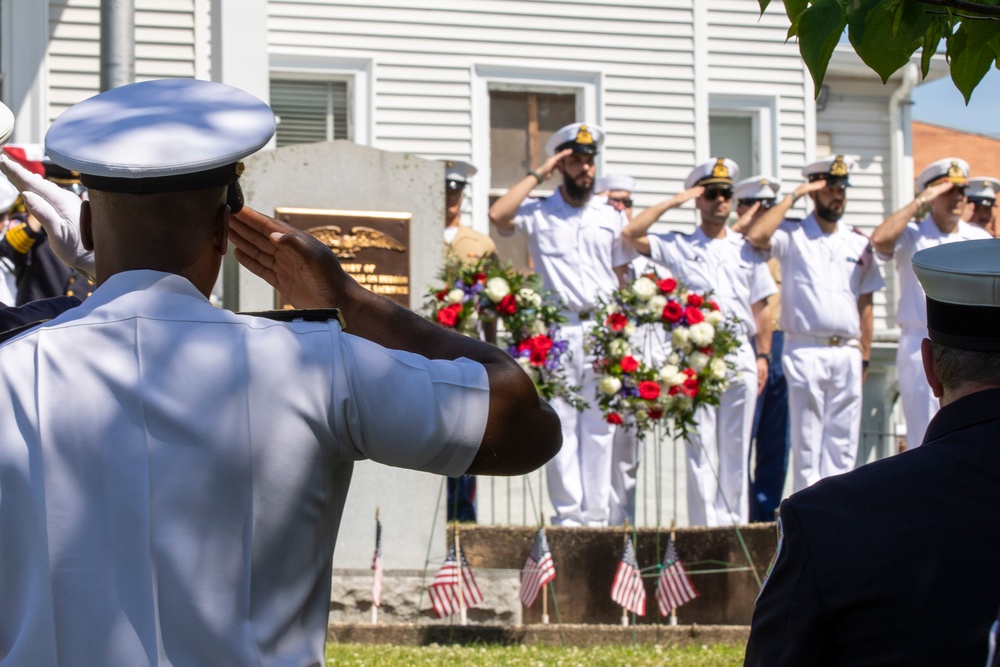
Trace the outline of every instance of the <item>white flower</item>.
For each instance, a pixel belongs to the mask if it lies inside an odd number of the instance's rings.
[[[467,317],[467,322],[477,322],[480,318],[479,312],[474,309],[470,311]]]
[[[668,364],[661,369],[659,373],[659,377],[662,382],[672,386],[679,383],[674,383],[673,380],[679,373],[679,368],[673,364]]]
[[[624,326],[623,332],[625,336],[630,338],[634,335],[636,331],[636,327],[634,323],[630,322]]]
[[[518,293],[518,299],[521,304],[533,307],[538,307],[541,303],[541,296],[531,288],[521,288]]]
[[[641,277],[633,282],[632,289],[636,296],[643,301],[647,301],[657,294],[659,290],[655,282],[645,277]]]
[[[548,334],[548,328],[543,319],[538,319],[531,325],[531,333],[535,335]]]
[[[678,353],[673,353],[669,355],[667,361],[668,363],[675,366],[679,364],[680,359]]]
[[[621,339],[613,339],[609,345],[609,352],[612,357],[616,358],[620,358],[630,354],[632,350],[631,346],[627,340]]]
[[[455,304],[462,303],[465,297],[465,293],[462,289],[457,288],[450,290],[447,296],[447,302],[450,304]]]
[[[668,302],[667,298],[662,295],[657,294],[648,300],[647,305],[650,311],[658,314],[662,312]]]
[[[668,384],[671,386],[679,386],[683,384],[688,378],[686,374],[679,372],[671,378]]]
[[[615,395],[621,388],[621,381],[617,378],[613,376],[604,376],[600,379],[598,387],[600,391],[606,395],[611,396]]]
[[[689,356],[689,364],[692,369],[700,373],[708,364],[710,360],[709,356],[700,352],[695,352]]]
[[[633,415],[637,422],[644,422],[648,421],[648,413],[644,410],[637,410]]]
[[[728,371],[727,365],[723,359],[718,358],[711,361],[710,366],[710,372],[716,379],[722,380],[726,378]]]
[[[687,349],[690,344],[690,332],[688,328],[680,326],[672,330],[672,343],[674,347],[683,350]]]
[[[483,291],[489,299],[495,303],[499,303],[502,299],[510,293],[510,288],[506,280],[501,277],[495,277],[488,280]]]
[[[724,316],[721,311],[716,310],[708,312],[705,317],[705,322],[709,323],[714,327],[716,327],[724,321]]]
[[[706,321],[692,325],[689,330],[691,342],[697,347],[705,347],[711,344],[715,336],[715,330],[714,326]]]

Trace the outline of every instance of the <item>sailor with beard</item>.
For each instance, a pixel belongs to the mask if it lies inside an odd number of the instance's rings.
[[[593,194],[596,167],[595,158],[604,140],[603,129],[590,123],[573,123],[555,132],[545,145],[549,158],[496,201],[488,214],[501,235],[508,236],[518,231],[526,235],[535,271],[541,276],[544,288],[557,294],[562,300],[567,323],[560,329],[571,353],[568,374],[571,384],[579,385],[591,406],[580,412],[558,397],[551,401],[562,422],[563,444],[561,451],[547,466],[548,489],[555,511],[553,524],[569,526],[607,526],[609,517],[612,444],[616,427],[606,422],[595,400],[597,375],[593,369],[594,356],[584,353],[583,342],[585,331],[594,325],[592,319],[599,297],[606,297],[621,286],[629,262],[637,255],[622,239],[621,232],[628,220],[625,214]],[[548,198],[529,198],[531,191],[546,182],[558,170],[562,175],[562,183]]]
[[[801,172],[808,182],[798,186],[793,193],[763,214],[747,233],[748,240],[757,247],[770,249],[771,255],[779,260],[783,282],[781,327],[785,332],[785,345],[781,360],[788,384],[794,490],[800,490],[828,476],[853,470],[859,443],[863,378],[868,364],[872,334],[872,293],[885,286],[867,237],[848,226],[839,224],[845,210],[849,167],[843,155],[834,155],[806,166]],[[800,223],[784,220],[785,214],[800,197],[807,195],[812,199],[815,211]]]
[[[921,341],[928,336],[925,293],[914,272],[911,262],[913,255],[922,249],[953,242],[992,238],[986,230],[961,220],[966,204],[965,194],[969,172],[969,164],[959,158],[946,158],[934,162],[922,171],[915,182],[920,193],[914,200],[885,219],[872,233],[872,244],[883,259],[894,258],[899,276],[899,300],[895,318],[901,330],[896,358],[900,395],[906,426],[907,448],[915,448],[921,444],[930,420],[939,409],[939,403],[925,379],[921,354]],[[918,222],[911,222],[919,213],[928,208],[926,217]]]

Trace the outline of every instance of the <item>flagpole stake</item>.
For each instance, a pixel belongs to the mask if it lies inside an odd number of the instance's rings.
[[[463,589],[464,565],[460,543],[458,523],[456,521],[455,525],[454,540],[458,570],[458,597],[460,613],[460,625],[467,626],[467,614],[464,597]]]
[[[371,624],[378,624],[378,608],[373,605],[371,609]]]

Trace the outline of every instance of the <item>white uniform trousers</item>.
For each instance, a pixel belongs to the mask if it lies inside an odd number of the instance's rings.
[[[748,484],[748,463],[751,435],[757,395],[756,357],[745,339],[736,354],[736,373],[730,375],[729,386],[721,396],[719,405],[699,408],[695,413],[696,429],[686,440],[688,517],[690,525],[721,526],[747,523],[749,515]]]
[[[624,525],[627,520],[634,525],[635,519],[637,472],[641,459],[643,443],[635,433],[624,427],[618,427],[614,436],[611,466],[611,478],[609,516],[609,525]],[[651,440],[655,437],[651,433],[646,436]]]
[[[797,342],[790,336],[786,341],[782,362],[788,385],[793,479],[794,491],[799,491],[828,476],[847,472],[854,469],[859,443],[862,394],[862,366],[860,349],[851,345],[824,346],[809,342]]]
[[[561,451],[547,464],[546,474],[550,498],[555,510],[552,525],[575,526],[608,526],[612,446],[616,427],[606,421],[597,403],[596,392],[598,376],[593,369],[593,357],[583,352],[583,329],[591,323],[578,324],[571,322],[562,326],[560,330],[573,357],[568,361],[568,376],[571,382],[582,387],[582,398],[592,406],[580,413],[563,399],[553,399],[550,403],[561,420],[563,440]]]
[[[934,396],[925,376],[921,352],[921,341],[928,335],[925,329],[904,327],[899,338],[896,360],[900,395],[906,427],[906,440],[908,448],[915,448],[922,444],[925,433],[930,420],[936,414],[940,407],[939,399]]]

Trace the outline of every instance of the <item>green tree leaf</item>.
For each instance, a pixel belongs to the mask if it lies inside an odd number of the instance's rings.
[[[963,95],[967,105],[971,98],[972,92],[993,64],[997,56],[995,50],[984,45],[977,49],[969,48],[969,33],[964,19],[957,29],[948,41],[948,47],[947,51],[952,79],[956,87]],[[975,41],[980,41],[978,34]]]
[[[929,72],[931,61],[938,49],[944,33],[944,25],[942,20],[938,19],[932,22],[925,34],[922,50],[921,59],[921,74],[922,78],[926,78]]]
[[[831,57],[847,24],[847,19],[843,8],[838,0],[815,0],[812,4],[799,14],[793,22],[793,28],[800,37],[799,49],[803,59],[813,78],[816,94],[818,95]]]
[[[879,75],[885,83],[892,74],[908,63],[914,52],[924,44],[927,32],[934,20],[921,3],[896,0],[855,0],[847,12],[850,41],[861,59]]]

